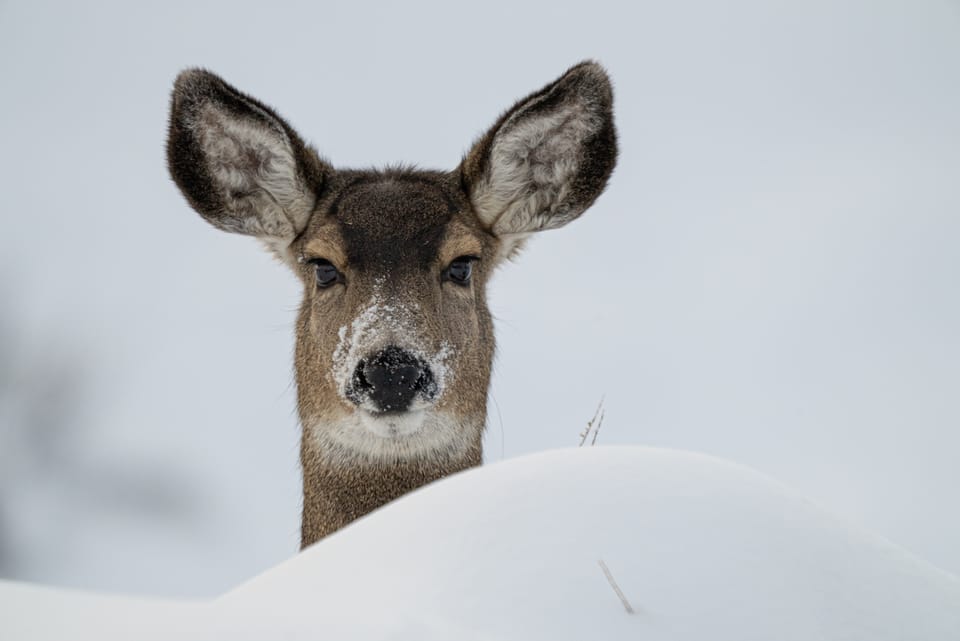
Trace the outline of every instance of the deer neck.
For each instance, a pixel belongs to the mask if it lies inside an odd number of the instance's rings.
[[[304,483],[301,540],[301,549],[306,547],[391,501],[411,491],[448,475],[479,465],[482,459],[480,441],[458,456],[445,458],[415,459],[399,462],[372,462],[366,465],[336,463],[316,444],[304,438],[301,443],[301,460]]]

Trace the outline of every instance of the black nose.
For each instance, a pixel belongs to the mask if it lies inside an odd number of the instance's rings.
[[[359,404],[368,398],[380,412],[398,412],[407,410],[416,394],[421,391],[428,393],[433,386],[433,378],[429,368],[423,361],[407,351],[395,346],[388,346],[371,358],[358,362],[353,378],[353,400]]]

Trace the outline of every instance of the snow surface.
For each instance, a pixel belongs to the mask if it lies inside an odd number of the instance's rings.
[[[101,596],[0,581],[0,638],[30,641],[70,639],[290,639],[531,640],[636,639],[770,641],[837,639],[936,641],[960,639],[960,581],[881,538],[836,517],[761,474],[723,460],[687,452],[627,446],[557,450],[485,466],[446,479],[400,499],[212,602],[180,603]],[[635,613],[629,615],[598,563],[603,560]]]

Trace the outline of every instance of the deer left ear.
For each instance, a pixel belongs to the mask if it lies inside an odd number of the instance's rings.
[[[530,233],[560,227],[581,215],[603,191],[616,162],[617,146],[612,107],[613,97],[609,78],[601,66],[593,62],[584,62],[572,68],[557,80],[518,102],[475,144],[460,165],[461,180],[479,219],[486,228],[512,245]]]

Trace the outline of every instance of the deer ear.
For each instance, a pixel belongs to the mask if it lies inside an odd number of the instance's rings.
[[[229,85],[217,76],[204,70],[193,69],[182,72],[177,78],[172,96],[167,149],[168,168],[172,177],[193,208],[212,224],[223,230],[256,236],[281,255],[298,234],[304,229],[315,205],[317,194],[332,171],[273,110]]]
[[[479,219],[490,231],[514,245],[528,233],[559,227],[578,217],[589,207],[604,189],[617,157],[616,133],[613,120],[611,84],[603,68],[594,62],[584,62],[572,68],[557,80],[520,101],[505,113],[491,129],[477,141],[460,166],[461,180]]]

